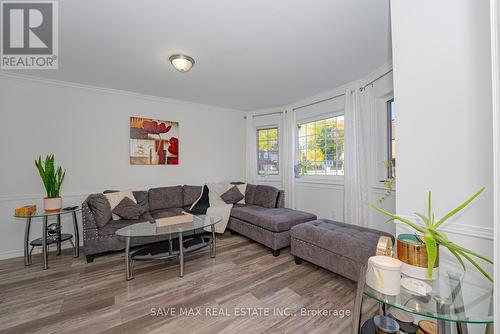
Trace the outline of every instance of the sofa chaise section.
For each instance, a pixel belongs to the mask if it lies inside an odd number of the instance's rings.
[[[238,233],[264,245],[272,249],[274,256],[278,256],[281,249],[290,246],[290,238],[289,231],[293,226],[316,219],[315,215],[301,211],[284,208],[284,192],[274,187],[261,185],[255,186],[248,183],[245,198],[246,204],[242,205],[236,205],[232,208],[228,228],[233,231]]]

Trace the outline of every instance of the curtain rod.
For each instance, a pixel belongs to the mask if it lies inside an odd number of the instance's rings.
[[[285,112],[281,111],[277,111],[279,112],[274,112],[262,114],[252,115],[252,118],[263,116],[265,116],[277,114],[282,114]],[[244,116],[244,119],[247,119],[247,116]]]
[[[317,101],[292,109],[295,111],[302,108],[308,107],[313,105],[331,100],[345,95],[345,93],[343,93],[332,97],[326,98],[322,100]],[[362,87],[359,87],[361,91],[378,80],[384,77],[393,71],[393,69],[391,69],[386,72],[371,81]],[[253,115],[252,117],[266,116],[269,115],[278,114],[282,114],[283,112],[284,111],[280,111],[278,112],[267,113],[265,114]],[[246,119],[246,115],[244,118]]]
[[[378,80],[382,78],[393,71],[393,69],[391,69],[389,70],[376,78],[365,85],[364,86],[360,88],[360,91],[364,90],[364,89]]]
[[[265,116],[277,114],[281,114],[284,112],[282,111],[277,111],[279,112],[274,112],[262,114],[253,115],[252,117],[255,117],[253,118],[258,117]]]
[[[335,96],[331,97],[321,100],[317,101],[301,106],[297,107],[298,108],[293,108],[294,111],[299,109],[314,105],[320,103],[328,101],[345,95],[345,93],[343,93]]]

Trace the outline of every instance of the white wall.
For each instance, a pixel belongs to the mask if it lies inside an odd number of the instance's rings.
[[[499,202],[500,196],[500,110],[500,0],[490,0],[490,13],[492,57],[492,91],[493,113],[493,138],[494,176],[494,257],[495,265],[494,274],[496,280],[500,275],[500,206]],[[495,289],[495,309],[500,308],[500,289]],[[500,313],[496,311],[495,318],[495,331],[500,331]]]
[[[40,208],[45,193],[33,161],[40,155],[54,153],[58,164],[66,168],[67,174],[62,189],[64,204],[80,204],[87,194],[108,189],[146,189],[150,187],[183,184],[200,184],[211,181],[244,179],[245,163],[245,122],[241,112],[108,90],[33,80],[2,74],[0,78],[0,155],[1,159],[0,194],[0,257],[18,256],[22,254],[24,222],[11,217],[15,208],[25,204],[36,203]],[[176,166],[141,166],[129,164],[129,116],[135,116],[180,122],[180,164]],[[33,237],[40,234],[41,224],[37,221],[32,230]]]
[[[398,214],[405,215],[424,211],[427,191],[432,189],[437,216],[441,216],[459,204],[483,186],[487,189],[471,207],[445,225],[444,230],[449,233],[450,238],[489,257],[493,258],[493,209],[492,188],[493,184],[492,135],[489,4],[488,0],[447,0],[439,1],[426,0],[422,1],[392,1],[393,64],[394,68],[394,90],[398,114],[398,169],[396,206]],[[448,260],[447,252],[442,252],[444,261]]]

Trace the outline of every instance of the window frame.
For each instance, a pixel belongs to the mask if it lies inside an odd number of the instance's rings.
[[[255,128],[256,150],[255,155],[256,153],[256,172],[257,178],[268,179],[277,179],[281,177],[281,141],[280,128],[279,124],[267,124],[269,125],[256,126]],[[277,146],[278,160],[278,173],[274,174],[270,174],[266,176],[265,174],[259,174],[259,152],[265,152],[259,150],[259,130],[269,130],[272,129],[277,129],[277,142],[278,148]]]
[[[392,146],[393,135],[392,126],[392,103],[394,103],[394,97],[386,101],[386,120],[387,136],[386,140],[387,144],[387,163],[388,161],[387,170],[387,179],[394,178],[394,170],[392,164],[393,149]]]
[[[299,150],[299,131],[298,126],[308,123],[324,120],[341,116],[344,116],[344,123],[345,121],[345,110],[341,109],[333,112],[328,112],[319,114],[309,117],[299,118],[301,119],[296,121],[295,134],[295,161],[294,165],[298,164],[299,162],[297,154]],[[296,178],[295,181],[297,183],[311,183],[328,184],[332,184],[343,185],[344,181],[344,175],[301,175],[300,178]],[[345,130],[344,132],[344,153],[345,151]]]

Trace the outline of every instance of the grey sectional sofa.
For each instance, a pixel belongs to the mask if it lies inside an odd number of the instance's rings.
[[[154,188],[147,191],[134,191],[133,194],[137,202],[145,209],[146,213],[137,220],[111,220],[102,222],[99,204],[102,200],[103,194],[92,194],[82,203],[83,215],[83,229],[84,249],[88,262],[92,262],[95,255],[108,252],[122,250],[126,247],[124,241],[115,235],[117,229],[142,221],[177,215],[184,210],[188,210],[199,197],[202,191],[202,186],[185,185],[181,186]],[[290,246],[289,229],[298,224],[316,219],[316,216],[305,212],[284,208],[284,192],[269,186],[247,184],[245,196],[245,204],[237,204],[233,206],[228,226],[229,229],[243,235],[268,247],[273,251],[273,255],[278,256],[280,249]],[[134,239],[132,246],[136,246],[166,240],[168,237]]]

